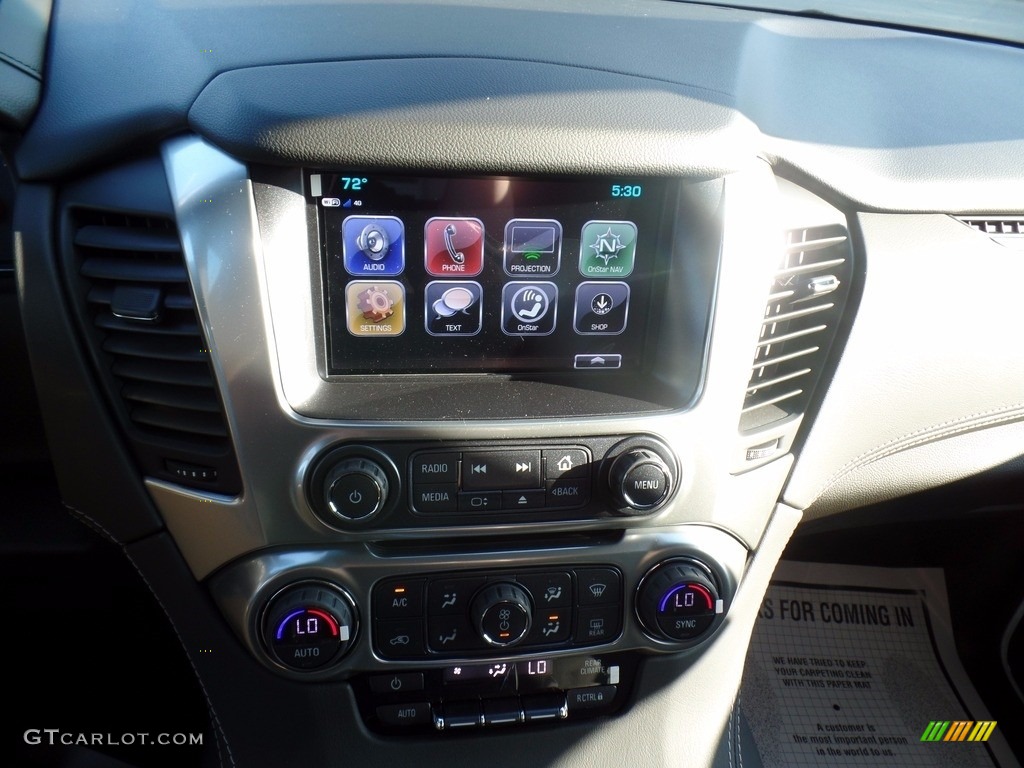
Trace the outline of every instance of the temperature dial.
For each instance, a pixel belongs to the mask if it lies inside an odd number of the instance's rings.
[[[710,628],[716,617],[724,611],[724,602],[720,599],[716,585],[705,567],[690,560],[675,560],[659,565],[645,576],[639,589],[637,604],[638,617],[648,633],[660,639],[676,642],[682,642],[695,639],[702,635]]]
[[[505,582],[489,585],[480,591],[474,598],[470,606],[475,625],[485,641],[494,646],[505,647],[515,645],[525,637],[531,626],[532,608],[530,598],[524,590],[515,584]]]
[[[343,590],[321,582],[308,582],[290,586],[278,594],[271,602],[265,614],[263,632],[265,644],[273,657],[281,664],[294,670],[309,671],[326,667],[340,659],[350,648],[356,632],[355,608],[353,602]]]

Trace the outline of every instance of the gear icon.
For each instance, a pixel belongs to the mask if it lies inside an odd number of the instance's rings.
[[[370,321],[380,322],[393,314],[394,301],[389,296],[386,289],[375,285],[359,293],[358,309],[363,312],[363,318]]]

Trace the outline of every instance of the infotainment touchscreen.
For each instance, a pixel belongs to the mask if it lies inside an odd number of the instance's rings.
[[[400,373],[579,373],[596,376],[641,370],[650,351],[652,306],[671,240],[671,183],[665,179],[460,177],[446,178],[313,171],[306,174],[308,201],[317,211],[323,271],[328,371],[330,375]]]

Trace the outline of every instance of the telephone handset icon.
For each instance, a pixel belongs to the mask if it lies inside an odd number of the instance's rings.
[[[456,234],[456,229],[455,225],[450,223],[445,228],[443,234],[445,247],[449,256],[455,264],[463,264],[466,258],[464,252],[455,250],[453,239]]]

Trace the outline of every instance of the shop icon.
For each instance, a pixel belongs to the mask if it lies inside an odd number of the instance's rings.
[[[574,315],[574,328],[579,335],[620,335],[626,327],[630,294],[630,286],[624,282],[587,281],[577,286]]]

